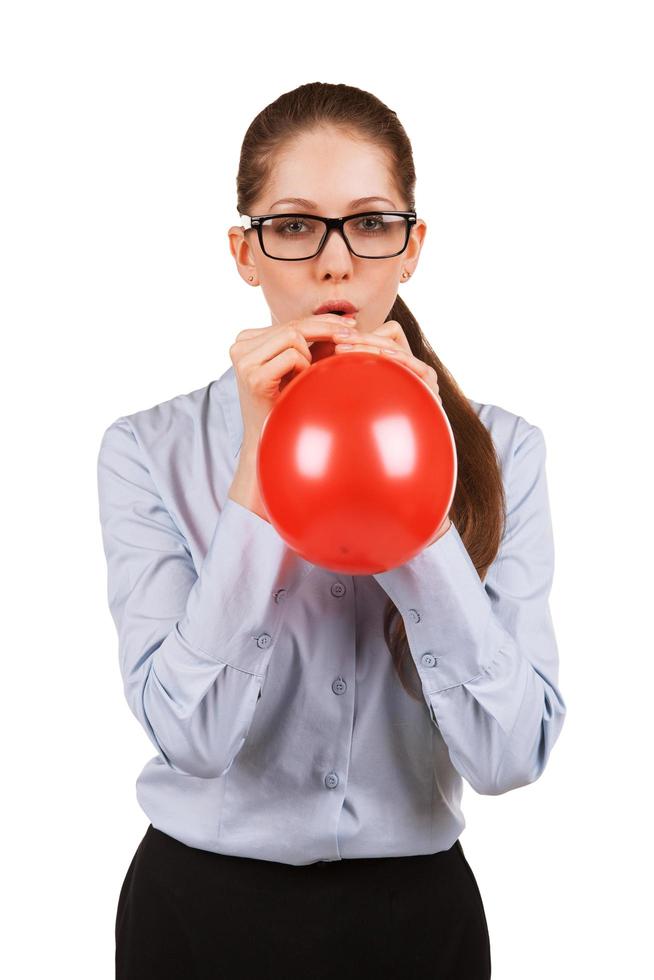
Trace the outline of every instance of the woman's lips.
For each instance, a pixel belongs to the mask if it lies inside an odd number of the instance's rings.
[[[313,311],[314,315],[329,312],[341,312],[346,314],[344,315],[353,315],[359,310],[351,302],[344,300],[331,300],[327,301]]]

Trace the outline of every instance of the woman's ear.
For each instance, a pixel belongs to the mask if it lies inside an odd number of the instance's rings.
[[[228,229],[229,249],[235,260],[239,274],[244,281],[251,285],[258,285],[258,279],[254,253],[248,242],[244,228],[240,226],[234,225]]]

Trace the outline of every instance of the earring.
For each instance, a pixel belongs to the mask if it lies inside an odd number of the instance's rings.
[[[409,273],[405,270],[404,270],[401,278],[404,280],[410,277],[410,273]]]
[[[254,276],[250,276],[248,277],[250,282],[253,281]]]

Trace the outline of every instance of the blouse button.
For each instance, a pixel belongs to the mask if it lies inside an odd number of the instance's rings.
[[[271,640],[271,636],[266,633],[261,633],[257,638],[257,646],[260,648],[266,648],[270,646]]]
[[[280,603],[285,599],[287,594],[287,590],[282,588],[273,593],[274,599],[276,603]]]
[[[438,664],[438,659],[430,653],[426,653],[422,655],[421,660],[422,664],[426,667],[432,667]]]
[[[342,582],[334,582],[331,587],[331,594],[336,597],[340,597],[344,595],[346,590]]]
[[[344,693],[347,687],[346,681],[342,677],[338,677],[332,684],[332,689],[335,694],[340,695]]]
[[[408,611],[413,622],[418,623],[421,618],[419,613],[416,609],[412,608]]]
[[[324,781],[327,788],[334,788],[338,785],[339,781],[338,775],[334,771],[328,773]]]

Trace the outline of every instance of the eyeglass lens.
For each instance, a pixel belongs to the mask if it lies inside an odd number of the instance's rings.
[[[319,220],[296,215],[277,218],[268,218],[262,221],[262,232],[265,251],[272,257],[291,259],[309,258],[316,253],[326,230],[325,224]],[[407,219],[403,216],[383,214],[370,214],[349,219],[344,225],[344,233],[353,251],[360,257],[387,257],[398,253],[405,246]]]

